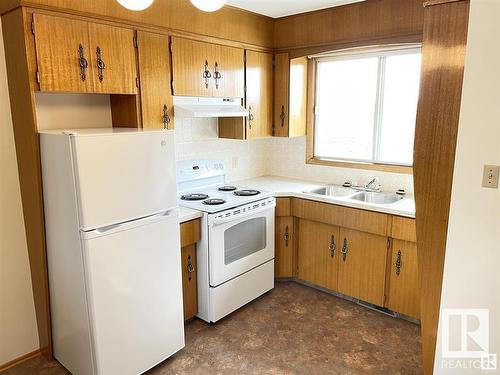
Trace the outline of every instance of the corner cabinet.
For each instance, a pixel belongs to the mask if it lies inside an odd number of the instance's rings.
[[[37,80],[40,91],[59,92],[122,94],[136,94],[137,65],[134,44],[134,31],[130,29],[55,16],[39,14],[33,14],[33,30],[35,37],[37,72]]]
[[[288,53],[277,53],[275,57],[274,82],[274,111],[273,136],[288,137],[302,136],[306,134],[307,102],[307,89],[308,59],[305,57],[290,59]]]
[[[225,46],[176,37],[172,37],[170,47],[172,58],[173,82],[172,86],[174,95],[200,97],[225,97],[244,98],[244,50],[239,48]]]
[[[171,80],[171,70],[170,55],[168,51],[169,41],[169,36],[147,32],[137,31],[137,41],[141,98],[142,120],[143,128],[152,129],[174,129],[174,123],[173,101],[170,84]]]

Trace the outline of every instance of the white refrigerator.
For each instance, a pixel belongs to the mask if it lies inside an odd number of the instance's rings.
[[[154,366],[184,347],[180,239],[178,220],[173,131],[142,131],[138,129],[91,129],[87,130],[55,131],[40,133],[41,156],[52,328],[53,356],[74,375],[96,374],[107,375],[139,374]]]

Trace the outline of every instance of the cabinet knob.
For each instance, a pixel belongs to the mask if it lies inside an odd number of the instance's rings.
[[[82,81],[85,81],[86,79],[86,70],[88,66],[88,61],[85,59],[84,54],[84,48],[82,44],[80,44],[78,49],[79,57],[80,76]]]
[[[394,265],[396,269],[396,275],[399,276],[401,272],[402,264],[402,254],[401,250],[398,250],[398,251],[395,264]]]
[[[205,62],[204,72],[203,73],[203,77],[205,81],[205,86],[208,90],[209,86],[209,81],[212,76],[210,71],[209,69],[209,65],[207,59]]]
[[[345,239],[344,237],[343,244],[341,251],[344,263],[346,260],[346,259],[348,252],[348,245],[346,237]]]
[[[96,63],[98,71],[98,78],[100,82],[102,82],[104,78],[104,74],[105,64],[103,59],[102,58],[102,52],[99,46],[97,46],[96,51],[97,61]]]

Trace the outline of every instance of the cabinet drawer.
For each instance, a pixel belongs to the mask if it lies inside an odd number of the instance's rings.
[[[292,212],[292,216],[342,227],[383,236],[388,235],[387,231],[389,215],[385,214],[346,207],[339,206],[331,204],[298,199],[293,199],[291,207]]]
[[[194,244],[200,240],[201,236],[200,219],[193,219],[195,220],[188,221],[180,224],[180,228],[181,246],[182,247],[188,246]]]
[[[276,204],[275,215],[279,217],[286,216],[291,216],[291,199],[289,198],[277,198],[276,200]]]
[[[406,218],[397,216],[392,216],[392,224],[391,237],[402,240],[412,242],[416,242],[416,223],[415,219]]]

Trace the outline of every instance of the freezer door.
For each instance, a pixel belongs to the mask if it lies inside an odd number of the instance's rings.
[[[71,135],[72,153],[78,197],[80,227],[85,231],[146,216],[172,208],[176,206],[176,189],[174,144],[172,131],[157,132],[115,133],[91,135]]]
[[[129,222],[123,228],[115,227],[107,231],[98,230],[91,233],[82,233],[89,308],[96,363],[97,374],[137,374],[145,371],[184,347],[184,332],[179,229],[178,219],[175,210],[173,214],[140,220],[136,226]]]

